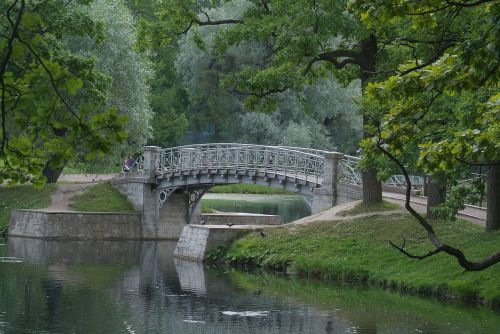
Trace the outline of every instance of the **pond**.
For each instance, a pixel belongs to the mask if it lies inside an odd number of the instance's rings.
[[[287,223],[304,217],[310,215],[310,209],[301,197],[293,195],[271,195],[249,194],[228,194],[208,193],[201,199],[201,208],[210,209],[227,212],[241,212],[265,214],[274,215],[278,215],[282,217],[282,222]]]
[[[208,269],[197,263],[174,259],[172,253],[176,242],[162,241],[55,241],[15,238],[0,241],[0,333],[244,333],[497,333],[500,326],[500,315],[486,309],[443,304],[436,301],[401,295],[376,289],[356,288],[333,284],[280,278],[272,275],[252,274],[236,271],[223,272]]]

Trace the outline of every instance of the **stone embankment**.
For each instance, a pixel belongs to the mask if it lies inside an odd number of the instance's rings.
[[[123,239],[138,239],[141,234],[141,215],[138,213],[113,213],[91,212],[65,212],[33,210],[12,210],[9,228],[9,236],[55,239],[79,239],[100,240]]]

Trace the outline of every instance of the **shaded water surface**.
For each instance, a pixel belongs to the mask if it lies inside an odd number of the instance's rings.
[[[446,306],[437,302],[370,289],[351,288],[343,286],[278,278],[274,276],[254,275],[235,271],[224,273],[206,269],[201,264],[173,259],[174,242],[104,241],[50,241],[31,239],[11,238],[7,241],[0,240],[0,333],[244,333],[497,333],[500,328],[500,316],[484,308],[469,308],[458,306]]]
[[[209,193],[204,196],[201,201],[202,208],[207,208],[227,212],[242,212],[275,215],[280,215],[284,224],[304,217],[310,215],[310,210],[307,205],[301,197],[294,195],[271,195],[249,194],[219,194]]]

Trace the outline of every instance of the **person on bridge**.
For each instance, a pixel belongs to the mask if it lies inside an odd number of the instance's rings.
[[[133,166],[133,160],[131,156],[130,155],[126,158],[128,159],[125,159],[122,170],[123,172],[127,172],[131,171],[131,170]]]

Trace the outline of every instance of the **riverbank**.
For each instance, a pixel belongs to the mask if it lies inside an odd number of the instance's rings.
[[[43,189],[35,189],[30,185],[25,185],[15,186],[10,188],[3,186],[0,187],[0,237],[6,235],[9,224],[10,217],[12,209],[38,209],[48,207],[51,202],[51,197],[56,191],[56,185],[52,184],[47,184]]]
[[[0,237],[6,235],[9,225],[12,210],[17,209],[36,209],[40,211],[51,212],[79,212],[83,211],[98,212],[108,212],[135,213],[135,211],[125,196],[121,194],[112,187],[109,182],[96,181],[92,182],[65,183],[51,184],[47,184],[41,189],[36,189],[29,185],[20,185],[12,187],[0,187]]]
[[[343,217],[333,221],[292,224],[268,230],[264,237],[255,233],[237,241],[228,250],[220,249],[210,254],[209,259],[233,266],[256,266],[267,270],[285,272],[293,276],[379,286],[385,288],[396,289],[407,293],[469,303],[486,304],[494,308],[500,308],[500,265],[495,265],[481,272],[464,272],[454,259],[444,254],[440,254],[420,261],[408,258],[390,246],[387,241],[391,240],[399,245],[406,238],[407,251],[421,255],[433,249],[424,232],[410,215],[402,212],[386,212],[381,214],[355,218]],[[484,233],[482,228],[465,221],[460,220],[454,223],[446,223],[438,220],[434,223],[436,231],[443,241],[462,249],[470,260],[478,260],[497,251],[500,243],[500,232]]]

